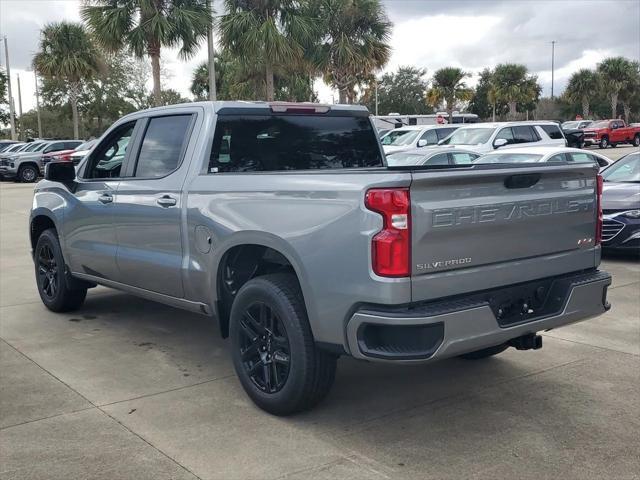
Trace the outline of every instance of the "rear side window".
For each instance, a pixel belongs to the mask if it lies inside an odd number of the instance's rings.
[[[568,154],[571,160],[572,161],[576,163],[587,163],[596,164],[598,163],[595,158],[595,157],[589,154],[585,153],[580,153],[572,152]]]
[[[479,157],[479,155],[463,152],[452,152],[451,155],[455,164],[471,164],[475,159]]]
[[[448,154],[446,153],[441,153],[436,155],[435,155],[428,159],[425,163],[427,165],[449,165],[449,161]]]
[[[138,157],[134,176],[144,178],[162,177],[170,173],[179,166],[182,156],[183,146],[186,144],[191,115],[174,115],[168,116],[151,118],[147,126]]]
[[[557,125],[540,125],[540,128],[552,139],[562,139],[563,137],[562,133]]]
[[[527,143],[536,142],[540,140],[537,133],[531,126],[518,126],[514,127],[513,126],[514,143]]]
[[[384,166],[376,135],[368,117],[308,115],[222,115],[218,117],[209,166],[209,172],[236,172],[304,170],[379,167]]]

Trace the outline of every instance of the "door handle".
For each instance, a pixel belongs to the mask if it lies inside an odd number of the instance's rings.
[[[157,204],[165,208],[172,206],[175,206],[177,202],[176,199],[168,195],[164,195],[156,200]]]
[[[113,203],[113,197],[111,194],[103,193],[98,199],[99,202],[103,204]]]

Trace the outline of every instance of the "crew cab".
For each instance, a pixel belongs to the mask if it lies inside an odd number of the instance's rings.
[[[640,147],[640,126],[627,126],[624,120],[618,119],[616,120],[605,120],[592,123],[590,126],[584,129],[584,139],[585,145],[598,145],[601,149],[605,149],[610,146],[615,147],[621,143],[630,143],[636,147]]]
[[[359,106],[249,102],[201,102],[157,108],[130,114],[113,124],[76,170],[71,162],[50,162],[45,169],[45,179],[36,185],[29,224],[37,287],[44,306],[57,313],[80,308],[90,288],[100,284],[217,319],[221,335],[230,339],[230,352],[238,378],[253,402],[270,413],[285,415],[314,407],[328,392],[334,380],[337,358],[342,354],[369,361],[412,364],[459,356],[471,359],[487,358],[509,348],[536,349],[542,346],[541,332],[602,314],[610,307],[605,297],[612,278],[599,269],[601,245],[601,180],[595,163],[388,166],[367,109]]]

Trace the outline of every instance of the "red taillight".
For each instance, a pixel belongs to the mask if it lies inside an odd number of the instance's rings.
[[[408,188],[392,188],[371,189],[366,193],[365,204],[367,208],[382,215],[383,219],[383,229],[372,238],[372,264],[373,270],[378,276],[393,277],[402,277],[410,275],[411,222],[410,213],[410,197]]]
[[[603,218],[602,202],[603,186],[603,177],[599,174],[597,174],[597,183],[596,181],[597,188],[596,193],[597,191],[596,210],[597,216],[595,238],[595,244],[598,245],[602,242]]]

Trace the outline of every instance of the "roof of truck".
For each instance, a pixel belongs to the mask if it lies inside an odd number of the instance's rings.
[[[216,114],[223,110],[227,113],[237,110],[263,110],[267,112],[271,111],[275,108],[282,109],[308,109],[312,108],[319,109],[325,109],[328,111],[334,111],[355,112],[368,115],[369,111],[365,106],[359,105],[333,104],[326,104],[307,102],[280,102],[250,101],[203,101],[199,102],[191,102],[151,108],[144,111],[151,112],[171,109],[177,107],[184,107],[203,106],[207,108],[213,107]]]

